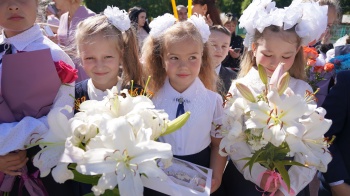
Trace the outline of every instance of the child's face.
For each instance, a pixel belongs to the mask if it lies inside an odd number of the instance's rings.
[[[23,32],[33,26],[37,16],[37,0],[0,0],[0,25],[4,30],[6,36],[8,37],[12,37]]]
[[[117,50],[115,42],[110,39],[103,38],[102,36],[97,36],[90,39],[88,43],[79,44],[79,51],[81,58],[83,67],[88,76],[91,78],[94,85],[97,88],[104,91],[104,90],[109,89],[116,85],[118,81],[119,66],[122,62],[121,56],[118,50]]]
[[[288,34],[284,35],[286,36],[282,36],[280,32],[273,32],[268,30],[264,30],[263,37],[259,39],[257,44],[253,43],[252,47],[253,49],[253,53],[256,58],[256,65],[260,64],[264,67],[266,71],[268,76],[271,76],[274,71],[279,63],[281,62],[285,63],[284,67],[284,71],[288,71],[292,66],[294,62],[295,57],[300,47],[297,47],[297,43],[290,41],[293,39],[285,40],[285,37],[297,36],[290,32],[283,32]]]
[[[225,26],[231,33],[231,34],[235,32],[236,26],[234,22],[227,22],[224,24],[224,28]]]
[[[191,85],[198,75],[200,70],[202,59],[202,45],[196,41],[190,38],[179,41],[168,43],[166,43],[166,50],[164,54],[164,60],[166,73],[169,78],[170,83],[174,89],[181,93],[183,92]]]
[[[209,53],[211,57],[212,61],[212,66],[214,66],[214,68],[217,66],[224,60],[228,53],[230,45],[230,36],[227,35],[221,32],[215,31],[211,31],[211,33],[209,39]]]

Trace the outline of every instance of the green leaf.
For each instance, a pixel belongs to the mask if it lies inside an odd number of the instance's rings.
[[[96,185],[98,184],[98,181],[101,176],[102,175],[84,175],[80,173],[75,170],[72,170],[72,171],[74,175],[74,179],[72,180],[79,182],[87,184]]]
[[[275,161],[277,162],[274,162],[274,165],[277,169],[279,173],[280,173],[283,180],[286,184],[288,188],[288,193],[290,190],[290,180],[289,175],[283,164],[279,161]]]
[[[286,166],[287,165],[294,165],[303,167],[308,168],[307,166],[298,162],[290,160],[283,160],[279,162],[282,162],[280,163]]]

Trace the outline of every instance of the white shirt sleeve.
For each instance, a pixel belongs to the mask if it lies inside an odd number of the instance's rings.
[[[213,121],[210,133],[212,137],[217,138],[221,138],[223,137],[221,133],[221,129],[220,128],[222,124],[223,110],[223,102],[221,96],[218,94],[217,93],[216,99],[215,108],[213,116]]]

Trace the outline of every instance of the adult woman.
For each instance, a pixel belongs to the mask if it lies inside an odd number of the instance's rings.
[[[143,43],[145,39],[148,35],[150,31],[150,29],[146,20],[147,16],[146,14],[146,10],[140,7],[139,7],[136,6],[129,9],[129,17],[130,19],[137,31],[137,36],[139,48],[139,52],[141,50]]]
[[[81,66],[79,66],[80,63],[73,51],[75,51],[74,41],[75,31],[77,24],[81,21],[91,16],[95,15],[95,13],[81,4],[82,0],[54,0],[56,7],[60,10],[65,13],[61,15],[60,20],[59,27],[57,31],[57,40],[54,40],[62,47],[64,47],[69,50],[67,51],[70,55],[76,65],[76,67],[79,71],[78,74],[78,78],[77,82],[87,79],[88,77],[84,71]]]
[[[215,4],[215,0],[193,0],[192,2],[193,6],[192,11],[193,14],[196,13],[206,17],[207,21],[207,23],[209,26],[216,25],[223,25],[220,19],[220,13]]]

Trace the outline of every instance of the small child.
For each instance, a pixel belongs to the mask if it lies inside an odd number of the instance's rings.
[[[142,69],[141,64],[139,61],[136,37],[130,25],[130,20],[126,12],[116,7],[109,7],[103,12],[105,14],[93,16],[79,23],[76,33],[76,42],[78,53],[85,71],[90,78],[76,84],[75,96],[80,103],[86,100],[102,100],[107,94],[107,89],[111,89],[113,86],[117,86],[119,90],[125,89],[132,79],[135,83],[134,88],[136,88],[137,84],[142,85]],[[125,17],[117,17],[117,15]],[[122,74],[120,69],[122,66]]]
[[[146,41],[142,51],[142,56],[145,68],[152,77],[148,87],[154,94],[153,102],[157,109],[164,109],[169,115],[170,120],[174,119],[179,115],[187,111],[191,111],[191,116],[185,125],[180,129],[173,133],[160,138],[160,141],[168,143],[172,145],[172,150],[175,157],[200,165],[213,168],[213,176],[211,192],[215,191],[220,185],[222,176],[226,161],[226,157],[221,157],[218,153],[219,144],[221,140],[221,136],[219,132],[221,123],[221,118],[223,114],[222,99],[215,91],[216,85],[215,73],[210,65],[210,58],[208,55],[208,49],[205,43],[208,39],[210,33],[209,28],[202,17],[192,16],[186,21],[174,23],[176,20],[167,14],[154,20],[155,24],[152,28],[150,36]],[[163,24],[170,24],[169,29]]]
[[[210,33],[209,42],[209,53],[212,60],[211,64],[215,70],[216,73],[219,77],[217,88],[218,93],[224,97],[227,93],[231,85],[233,79],[236,79],[237,75],[237,73],[228,68],[225,67],[221,64],[226,57],[228,53],[230,45],[230,38],[231,34],[228,29],[220,25],[215,25],[210,27],[211,35]]]
[[[45,49],[49,49],[54,62],[60,61],[73,67],[75,66],[72,61],[66,53],[57,45],[44,36],[40,30],[40,26],[35,24],[39,0],[33,0],[19,1],[17,0],[0,1],[0,25],[3,29],[0,39],[1,46],[12,46],[3,48],[6,51],[0,51],[0,59],[12,53],[23,53]],[[30,144],[30,137],[34,134],[43,134],[48,131],[48,124],[46,114],[38,119],[33,116],[26,115],[19,120],[7,123],[0,123],[0,188],[2,183],[6,184],[6,176],[15,176],[16,180],[10,195],[17,195],[22,191],[24,195],[33,194],[29,189],[19,188],[22,174],[30,178],[30,174],[39,170],[33,166],[31,159],[37,151],[33,148],[26,150],[24,146]],[[62,107],[68,105],[73,107],[74,101],[71,96],[74,92],[74,79],[65,84],[61,84],[57,92],[53,92],[56,96],[53,101],[51,108]],[[53,180],[51,175],[42,179],[48,195],[70,195],[71,187],[58,184]],[[20,89],[21,84],[17,84],[1,83],[0,98],[5,95],[3,90],[8,87]],[[5,65],[1,60],[0,67],[0,81],[4,77],[3,73]],[[38,77],[45,75],[47,73],[40,73],[41,70],[38,70],[38,74],[32,76],[34,81]],[[28,175],[22,172],[25,165],[28,169]],[[32,86],[30,90],[39,88],[36,86]],[[66,116],[70,118],[73,115],[67,113]],[[40,99],[40,97],[34,97],[33,100]],[[0,196],[2,193],[3,189],[0,189]],[[42,92],[47,95],[50,92]],[[23,70],[17,72],[22,74]],[[49,83],[51,81],[42,81]],[[36,195],[42,195],[37,192]],[[29,58],[28,61],[34,60]]]
[[[243,42],[243,38],[240,36],[236,34],[236,29],[238,22],[236,17],[234,17],[232,13],[225,13],[227,14],[222,13],[220,16],[223,24],[231,33],[231,35],[230,48],[227,56],[222,63],[223,67],[228,67],[237,72],[240,70],[240,66],[239,66],[244,47]]]
[[[237,80],[233,82],[229,91],[234,98],[242,97],[235,85],[237,81],[247,86],[256,94],[261,93],[264,87],[257,70],[257,65],[261,64],[270,78],[279,63],[285,63],[283,72],[289,72],[290,76],[289,87],[294,93],[303,97],[307,90],[312,92],[311,86],[304,81],[305,77],[304,64],[302,45],[306,45],[314,39],[318,39],[326,28],[324,8],[317,3],[307,3],[293,2],[290,6],[283,9],[275,8],[273,2],[267,1],[263,3],[258,0],[254,0],[244,12],[240,19],[240,26],[247,30],[246,38],[244,43],[248,50],[245,54],[241,62],[241,70]],[[227,195],[261,195],[264,191],[256,187],[264,188],[267,183],[267,179],[268,175],[263,173],[268,169],[257,163],[253,165],[251,173],[249,167],[244,168],[246,162],[241,159],[252,156],[252,151],[246,143],[246,141],[238,141],[225,146],[231,159],[226,168],[223,179],[223,186]],[[291,166],[288,171],[290,179],[290,188],[298,195],[308,195],[309,191],[307,186],[314,176],[316,169],[313,167],[306,168],[297,166]],[[289,191],[279,184],[274,184],[269,187],[268,192],[275,192],[275,195],[290,195]],[[227,116],[223,127],[231,128],[230,122],[234,122],[236,118],[244,125],[245,115],[236,117]],[[294,161],[304,163],[304,159],[300,154],[296,153],[294,157]],[[319,13],[324,13],[317,17],[305,17],[312,16],[314,12]],[[319,26],[313,28],[308,24],[319,24]],[[292,18],[289,18],[291,12],[294,14]],[[232,105],[226,105],[229,109]],[[309,34],[303,34],[304,31]],[[241,129],[245,130],[245,126]]]

